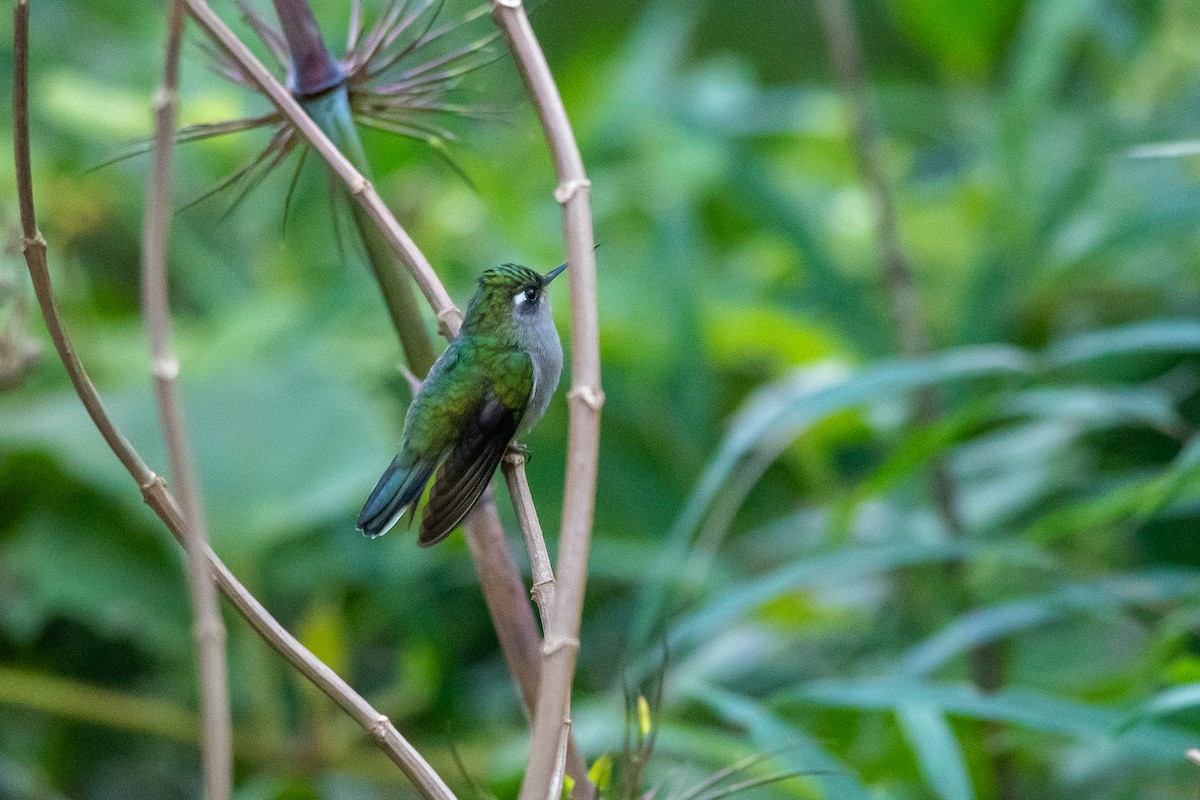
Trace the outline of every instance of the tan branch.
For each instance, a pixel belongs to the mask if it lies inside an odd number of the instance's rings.
[[[175,129],[180,54],[184,24],[183,6],[176,0],[170,4],[163,80],[155,99],[155,130],[153,144],[153,172],[147,192],[143,236],[142,293],[143,316],[147,330],[158,410],[165,440],[172,479],[177,486],[185,522],[183,543],[186,559],[188,590],[193,612],[199,671],[204,785],[208,800],[227,800],[233,791],[232,730],[229,702],[225,633],[212,576],[206,565],[204,551],[208,541],[206,520],[175,387],[180,365],[172,347],[166,259],[171,217],[171,160]]]
[[[555,581],[542,530],[532,498],[524,468],[526,456],[517,449],[510,449],[505,455],[502,466],[511,500],[524,537],[530,560],[532,583],[530,593],[538,608],[543,630],[548,630],[555,599]]]
[[[14,150],[24,253],[36,295],[53,344],[83,405],[103,438],[141,489],[145,502],[156,512],[182,545],[187,537],[184,513],[162,479],[153,473],[111,420],[96,389],[73,348],[56,306],[46,258],[46,244],[36,224],[30,157],[28,102],[28,0],[18,0],[14,13]],[[368,731],[428,800],[453,800],[453,793],[388,720],[281,626],[235,577],[207,545],[202,552],[219,587],[262,638]]]
[[[590,205],[590,186],[562,100],[520,0],[493,0],[493,18],[503,33],[534,104],[550,150],[559,184],[553,195],[562,208],[563,231],[567,246],[572,314],[572,387],[568,394],[570,416],[563,518],[557,566],[557,595],[543,647],[542,677],[532,732],[530,759],[521,787],[520,800],[552,800],[561,794],[561,773],[556,767],[560,742],[570,718],[570,698],[577,654],[594,509],[599,439],[599,416],[603,398],[600,381],[598,318],[593,235]]]

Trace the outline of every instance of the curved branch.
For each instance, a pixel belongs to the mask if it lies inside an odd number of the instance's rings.
[[[557,596],[543,650],[542,676],[532,734],[530,760],[521,786],[520,800],[545,800],[559,796],[563,776],[557,767],[561,742],[569,729],[571,688],[576,661],[590,545],[598,465],[599,417],[604,398],[600,383],[599,341],[593,231],[590,207],[590,186],[562,100],[520,0],[493,0],[493,18],[503,32],[537,111],[554,163],[559,184],[553,195],[562,208],[563,231],[567,246],[572,314],[572,388],[568,394],[570,415],[562,527],[557,568]]]
[[[143,498],[182,544],[187,537],[184,513],[160,476],[155,475],[111,420],[91,380],[75,352],[56,307],[46,259],[46,245],[36,223],[31,174],[28,105],[28,0],[18,0],[14,13],[14,150],[24,253],[36,295],[51,338],[78,396],[104,440],[142,490]],[[202,552],[219,587],[257,632],[313,683],[365,728],[428,800],[455,800],[452,792],[414,748],[399,733],[391,722],[283,628],[237,579],[207,545]]]

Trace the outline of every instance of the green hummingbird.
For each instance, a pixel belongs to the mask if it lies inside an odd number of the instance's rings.
[[[544,275],[524,266],[505,264],[484,271],[468,308],[460,331],[434,364],[407,412],[400,451],[370,494],[357,521],[357,528],[372,539],[384,534],[407,512],[414,514],[427,483],[436,470],[437,475],[421,520],[419,546],[431,546],[449,535],[469,513],[484,492],[511,441],[529,431],[543,415],[558,384],[564,356],[545,290],[566,267],[566,262]]]

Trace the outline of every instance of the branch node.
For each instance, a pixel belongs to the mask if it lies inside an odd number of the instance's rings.
[[[525,464],[527,460],[525,452],[520,449],[511,447],[505,451],[503,458],[503,462],[507,465],[516,467]]]
[[[176,103],[178,95],[175,90],[160,86],[155,92],[152,99],[153,107],[156,112],[161,111],[172,106]]]
[[[166,482],[162,477],[151,471],[148,471],[146,479],[138,484],[145,502],[153,507],[155,505],[151,501],[152,497],[166,488]]]
[[[151,372],[154,378],[164,381],[173,381],[177,379],[180,373],[180,364],[177,358],[172,355],[153,359],[151,363]]]
[[[576,178],[561,182],[554,192],[554,196],[557,202],[561,205],[567,204],[575,195],[578,191],[590,189],[591,185],[590,179],[582,178]]]
[[[370,724],[369,729],[370,733],[378,740],[383,741],[387,739],[393,726],[389,718],[386,715],[381,714]]]
[[[567,400],[573,400],[577,399],[581,401],[592,410],[598,413],[604,404],[605,398],[603,391],[594,388],[590,386],[585,385],[571,389],[567,395]]]
[[[461,313],[457,307],[452,306],[436,314],[440,334],[447,339],[452,339],[461,326],[463,318]]]
[[[563,649],[572,649],[578,652],[579,646],[579,642],[578,638],[566,636],[549,636],[544,642],[542,650],[543,656],[547,657]]]
[[[23,255],[31,251],[29,250],[45,250],[47,246],[46,242],[40,230],[36,230],[34,237],[23,236]]]
[[[358,180],[350,183],[349,188],[350,194],[355,198],[367,195],[371,192],[372,188],[370,181],[359,174]]]

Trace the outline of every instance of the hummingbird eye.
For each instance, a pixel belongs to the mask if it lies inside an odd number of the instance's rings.
[[[524,294],[526,301],[531,303],[536,301],[538,297],[538,289],[531,287],[525,290]]]

